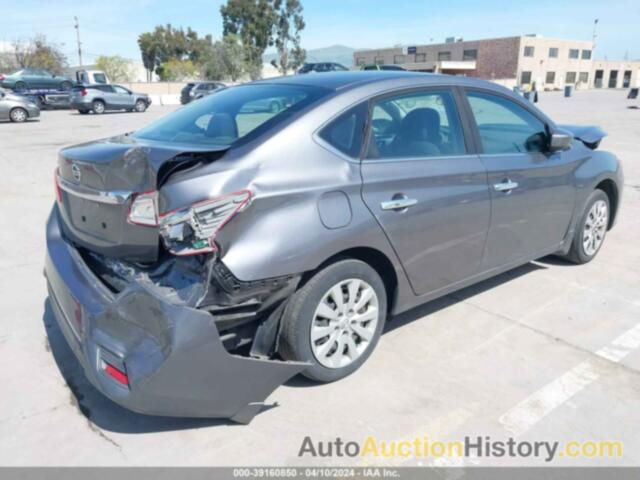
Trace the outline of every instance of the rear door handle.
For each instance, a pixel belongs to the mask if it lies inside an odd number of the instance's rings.
[[[397,198],[389,201],[381,202],[381,206],[382,210],[406,210],[406,209],[416,205],[418,203],[417,199],[413,199],[405,197],[403,198]]]
[[[503,182],[499,183],[493,185],[494,189],[499,192],[509,193],[513,190],[517,188],[519,184],[510,180],[504,180]]]

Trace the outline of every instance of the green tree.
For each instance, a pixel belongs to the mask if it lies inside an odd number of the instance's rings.
[[[206,79],[213,80],[228,80],[235,82],[241,78],[246,72],[246,65],[244,55],[244,51],[239,39],[236,35],[227,35],[221,40],[214,43],[208,53],[203,72]]]
[[[170,24],[163,26],[156,26],[153,32],[147,32],[140,35],[138,41],[144,65],[150,73],[154,71],[162,77],[165,64],[171,61],[190,61],[195,68],[205,62],[205,56],[213,44],[211,34],[201,37],[189,27],[186,31],[182,28],[176,29]]]
[[[140,35],[138,39],[138,43],[141,53],[143,64],[147,72],[147,81],[152,81],[152,75],[158,65],[158,61],[160,46],[158,39],[154,32],[147,32]]]
[[[299,0],[274,0],[274,10],[276,13],[276,21],[274,27],[274,42],[278,55],[278,60],[271,63],[285,76],[290,70],[295,70],[304,63],[306,56],[306,52],[300,45],[301,37],[300,33],[305,28],[305,24],[302,14],[303,8]]]
[[[260,77],[263,62],[262,57],[266,49],[273,44],[272,33],[276,18],[276,13],[273,6],[273,0],[228,0],[226,5],[221,6],[221,13],[223,20],[223,36],[231,34],[238,35],[242,43],[246,65],[246,69],[253,80]]]
[[[164,81],[179,81],[192,80],[198,76],[198,70],[191,60],[170,59],[162,64],[160,70],[160,78]]]
[[[111,81],[116,82],[130,82],[134,80],[134,74],[132,66],[129,60],[117,55],[111,56],[106,56],[102,55],[97,58],[95,63],[97,68],[105,72]]]
[[[18,41],[13,43],[14,53],[16,62],[20,68],[27,68],[31,67],[44,69],[56,74],[63,74],[68,65],[67,58],[61,50],[59,46],[48,41],[45,35],[39,34],[34,37],[25,41]]]

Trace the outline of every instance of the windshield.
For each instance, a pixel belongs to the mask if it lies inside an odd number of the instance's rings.
[[[321,88],[284,85],[253,84],[224,89],[214,94],[198,100],[157,121],[135,133],[134,137],[150,140],[218,146],[229,146],[252,134],[259,135],[281,123],[294,114],[326,95],[329,91]]]

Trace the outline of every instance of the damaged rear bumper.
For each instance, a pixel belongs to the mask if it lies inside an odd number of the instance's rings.
[[[280,385],[307,367],[304,363],[274,361],[232,355],[223,346],[212,315],[203,311],[170,302],[141,282],[134,282],[120,293],[114,294],[87,267],[76,249],[65,241],[61,234],[55,207],[47,223],[47,253],[45,270],[51,305],[61,329],[93,385],[109,398],[126,408],[143,414],[191,417],[227,418],[246,424],[259,412],[267,396]],[[105,372],[108,364],[127,374],[128,385],[121,384]]]

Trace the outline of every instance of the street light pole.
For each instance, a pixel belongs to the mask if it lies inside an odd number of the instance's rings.
[[[74,15],[75,23],[74,27],[76,30],[77,41],[78,53],[79,61],[79,65],[82,69],[83,66],[82,57],[82,51],[81,46],[82,44],[80,40],[80,33],[78,17]]]

